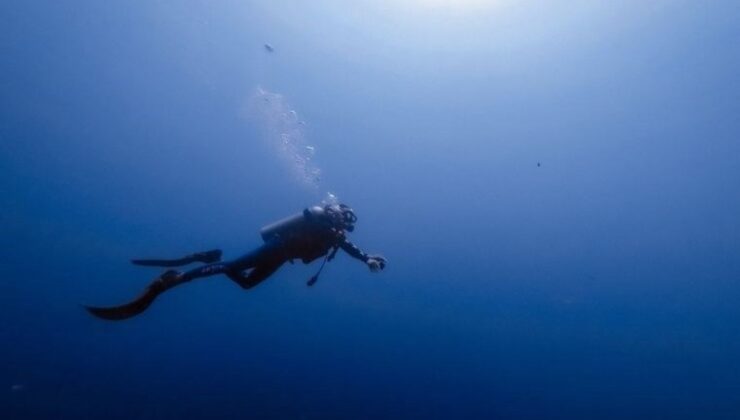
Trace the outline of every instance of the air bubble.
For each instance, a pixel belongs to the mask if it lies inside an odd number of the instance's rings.
[[[276,152],[286,164],[297,178],[305,184],[318,189],[320,169],[312,162],[312,158],[315,154],[314,146],[306,144],[304,128],[306,124],[305,121],[299,119],[298,113],[292,109],[282,95],[258,87],[253,95],[250,108],[253,114],[264,128],[266,141],[271,144]]]

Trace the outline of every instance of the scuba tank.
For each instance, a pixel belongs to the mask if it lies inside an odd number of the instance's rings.
[[[278,238],[287,236],[305,229],[310,225],[331,223],[327,216],[325,209],[319,206],[313,206],[305,209],[301,212],[285,218],[265,226],[260,231],[260,235],[265,242]]]
[[[309,233],[315,229],[329,228],[342,230],[353,231],[355,223],[357,219],[353,211],[346,205],[341,204],[333,206],[314,206],[306,208],[301,212],[285,218],[263,227],[259,232],[264,242],[268,242],[276,240],[285,240],[293,236],[303,233]],[[307,283],[308,287],[315,284],[326,263],[334,258],[340,246],[334,243],[330,248],[318,247],[311,247],[306,252],[302,252],[300,257],[303,262],[307,264],[319,257],[326,255],[318,271]]]

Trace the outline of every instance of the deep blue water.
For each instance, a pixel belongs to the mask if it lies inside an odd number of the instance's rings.
[[[738,1],[591,2],[398,0],[394,1],[10,1],[0,2],[0,416],[4,418],[257,418],[740,419],[740,161],[740,34]],[[129,265],[129,258],[179,255],[220,246],[231,259],[260,245],[259,227],[324,199],[329,192],[355,207],[360,221],[350,239],[367,251],[385,254],[390,266],[379,275],[343,254],[327,266],[316,287],[304,285],[318,264],[286,266],[257,288],[246,292],[222,276],[199,280],[166,293],[142,316],[116,324],[90,318],[79,304],[110,305],[132,299],[159,271]]]

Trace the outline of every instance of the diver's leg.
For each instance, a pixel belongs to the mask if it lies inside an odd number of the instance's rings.
[[[139,314],[146,310],[157,297],[166,290],[195,279],[218,274],[226,274],[245,288],[252,287],[269,276],[282,264],[281,251],[273,244],[266,244],[252,252],[231,262],[207,264],[184,273],[173,270],[169,270],[151,282],[141,295],[132,301],[123,305],[111,307],[98,307],[86,306],[85,308],[93,315],[100,318],[110,320],[123,320]],[[231,277],[251,268],[255,268],[248,276]]]
[[[238,284],[245,289],[252,288],[269,277],[286,261],[281,244],[274,241],[265,244],[253,252],[237,259],[230,263],[228,269],[224,272],[230,279]],[[251,269],[248,273],[244,272]]]
[[[283,263],[272,263],[274,264],[260,265],[254,268],[246,274],[242,271],[227,271],[225,274],[233,281],[243,288],[248,289],[252,288],[266,279],[276,271]]]
[[[181,274],[178,273],[184,283],[198,278],[219,274],[224,274],[240,272],[259,266],[274,264],[278,260],[282,258],[283,252],[279,243],[273,242],[269,242],[234,260],[226,262],[220,262],[204,265]]]
[[[264,245],[251,252],[232,261],[226,262],[219,262],[205,265],[195,268],[184,273],[177,273],[183,283],[189,281],[199,278],[220,274],[225,274],[244,271],[254,267],[261,263],[270,253],[271,248],[266,245]]]
[[[129,318],[144,312],[159,295],[169,289],[198,278],[224,273],[228,270],[228,264],[222,263],[215,263],[202,266],[184,273],[173,270],[169,270],[164,273],[151,282],[139,296],[130,302],[119,306],[107,307],[98,307],[86,306],[85,308],[93,315],[99,318],[110,320],[121,320]]]
[[[134,264],[144,266],[175,267],[184,265],[196,262],[213,263],[221,260],[222,250],[217,249],[191,254],[181,258],[173,259],[134,259],[130,261]]]
[[[184,273],[173,270],[169,270],[158,277],[148,285],[146,289],[136,298],[130,302],[119,306],[107,307],[98,307],[86,306],[85,308],[93,315],[99,318],[110,320],[123,320],[134,316],[144,312],[159,295],[167,290],[179,285],[198,278],[224,273],[229,269],[229,265],[225,263],[215,263],[202,266]]]
[[[190,281],[195,279],[224,273],[229,270],[229,263],[219,262],[218,263],[208,264],[198,267],[183,273],[177,271],[177,275],[181,278],[182,282]]]

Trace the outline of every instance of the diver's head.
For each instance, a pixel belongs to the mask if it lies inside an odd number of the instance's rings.
[[[354,226],[357,220],[357,218],[353,210],[348,206],[344,204],[333,204],[325,206],[325,211],[329,216],[333,224],[336,228],[350,232],[354,231]]]

